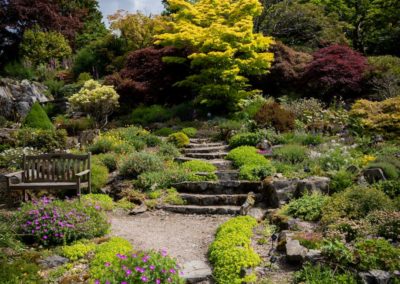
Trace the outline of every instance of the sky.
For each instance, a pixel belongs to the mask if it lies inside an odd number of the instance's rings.
[[[159,14],[163,10],[163,6],[160,0],[100,0],[99,2],[101,11],[105,20],[105,23],[107,23],[106,18],[108,15],[112,14],[118,10],[121,9],[131,12],[135,12],[139,10],[140,11],[146,14]]]

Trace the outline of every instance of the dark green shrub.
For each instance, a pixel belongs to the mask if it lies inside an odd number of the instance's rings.
[[[33,129],[23,128],[12,134],[16,137],[17,142],[17,146],[22,147],[30,147],[41,150],[47,152],[51,152],[55,150],[66,149],[67,135],[66,131],[62,129],[60,130],[53,130]]]
[[[120,170],[120,174],[124,177],[130,178],[134,178],[138,177],[141,173],[147,172],[158,171],[163,169],[163,162],[157,155],[145,152],[134,152],[122,160],[119,168]]]
[[[168,136],[168,142],[175,144],[178,148],[181,148],[189,144],[190,142],[189,137],[185,134],[182,132],[176,132],[178,133],[174,133]]]
[[[269,160],[265,160],[268,162],[263,162],[265,163],[259,165],[255,164],[246,164],[240,167],[239,173],[239,177],[241,180],[258,181],[262,180],[269,176],[272,176],[276,171],[276,170]]]
[[[288,144],[274,150],[274,155],[281,161],[293,164],[301,163],[306,160],[307,156],[307,149],[303,146],[298,145],[294,144]]]
[[[106,166],[109,171],[112,172],[116,170],[118,165],[118,158],[116,154],[111,153],[107,153],[105,154],[101,154],[96,156],[97,159],[105,166]]]
[[[8,125],[8,121],[4,116],[0,115],[0,127],[3,128],[7,126]]]
[[[342,241],[338,240],[335,240],[331,241],[329,240],[324,242],[324,244],[321,249],[323,255],[333,262],[338,264],[344,267],[348,267],[350,265],[354,262],[354,257],[353,253]]]
[[[160,155],[167,160],[172,160],[175,158],[180,156],[181,154],[179,150],[174,144],[170,143],[162,143],[159,148],[158,154]]]
[[[265,128],[272,127],[276,129],[277,131],[282,132],[293,130],[295,126],[295,117],[293,113],[285,109],[279,104],[275,102],[266,102],[256,114],[254,117],[255,120],[259,126]]]
[[[158,146],[162,143],[161,139],[154,135],[150,134],[149,134],[141,137],[144,143],[149,147],[154,147]]]
[[[307,194],[298,199],[291,200],[289,204],[285,208],[285,212],[290,215],[296,218],[300,218],[306,221],[316,221],[320,219],[322,214],[322,209],[324,206],[330,199],[329,197],[318,193],[313,193],[309,195]]]
[[[214,242],[211,245],[209,249],[209,259],[214,268],[213,275],[217,282],[217,283],[230,284],[240,284],[244,282],[252,282],[256,280],[256,277],[253,273],[244,277],[241,273],[242,268],[249,268],[257,266],[261,261],[259,255],[255,252],[251,246],[251,238],[253,234],[253,228],[257,226],[257,222],[253,217],[247,216],[239,216],[241,217],[236,217],[226,222],[218,228]]]
[[[384,181],[380,181],[379,183],[375,183],[374,186],[376,188],[379,190],[383,191],[386,195],[393,199],[399,196],[400,196],[400,181],[396,180],[388,180]]]
[[[184,128],[180,131],[182,132],[187,135],[187,136],[191,138],[195,137],[197,133],[197,129],[193,127],[186,127],[188,128]]]
[[[220,139],[225,140],[234,132],[238,132],[244,128],[244,121],[236,120],[224,120],[218,125],[219,131],[219,137]]]
[[[340,218],[359,219],[364,217],[375,210],[387,210],[393,208],[393,204],[389,198],[382,192],[374,188],[352,187],[344,191],[334,194],[328,203],[326,203],[322,210],[323,214],[322,221],[326,223],[334,222]]]
[[[321,144],[323,141],[323,139],[321,135],[319,134],[312,134],[308,133],[304,135],[301,140],[300,143],[307,146],[315,146]]]
[[[94,158],[91,167],[92,188],[92,192],[96,193],[101,191],[100,190],[107,184],[109,173],[109,172],[106,166],[104,166],[101,162]]]
[[[146,125],[155,122],[162,122],[171,119],[174,115],[171,109],[158,105],[153,105],[151,106],[140,106],[133,110],[132,113],[132,122],[136,124]]]
[[[165,127],[160,129],[159,129],[155,131],[154,132],[155,135],[160,136],[166,137],[170,135],[175,132],[172,128],[169,128]]]
[[[327,266],[315,265],[308,263],[303,266],[301,270],[295,273],[293,282],[296,284],[304,283],[309,284],[336,284],[340,283],[353,284],[358,284],[357,280],[351,273],[347,272],[342,273],[336,269],[334,270]]]
[[[24,283],[43,283],[44,279],[40,277],[39,273],[41,268],[36,262],[37,254],[25,253],[22,257],[11,260],[6,257],[0,257],[0,275],[1,283],[7,284]]]
[[[331,188],[332,192],[337,192],[342,191],[354,184],[354,175],[351,173],[344,170],[340,170],[342,171],[335,172],[331,177],[330,186],[330,190]]]
[[[49,118],[44,110],[38,102],[35,102],[32,106],[29,112],[22,123],[23,127],[37,129],[50,130],[54,130],[54,127]]]
[[[235,135],[231,137],[229,141],[229,145],[231,148],[235,148],[241,146],[255,146],[261,141],[261,137],[260,134],[256,133],[252,133],[248,132],[249,133],[240,133]]]
[[[22,64],[19,62],[14,61],[9,63],[5,65],[4,70],[6,75],[9,77],[16,79],[23,80],[25,79],[30,80],[34,79],[35,76],[34,71],[32,68],[26,67]]]
[[[99,137],[93,144],[88,147],[88,150],[93,154],[99,154],[111,152],[113,149],[113,141],[107,137]]]

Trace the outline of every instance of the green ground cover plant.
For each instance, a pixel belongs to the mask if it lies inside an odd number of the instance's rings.
[[[328,203],[330,199],[329,197],[319,193],[314,193],[310,194],[306,194],[301,197],[297,199],[291,200],[285,208],[284,211],[287,214],[292,216],[296,218],[300,218],[306,221],[317,221],[321,218],[322,214],[322,208]]]

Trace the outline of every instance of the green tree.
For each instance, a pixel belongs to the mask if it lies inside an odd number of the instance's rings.
[[[72,50],[67,41],[63,35],[57,32],[46,32],[40,31],[38,25],[33,29],[26,30],[23,36],[23,40],[20,49],[23,56],[27,60],[35,65],[43,64],[47,64],[53,59],[60,60],[72,54]]]
[[[54,127],[49,118],[44,110],[38,102],[36,102],[32,105],[31,109],[25,118],[22,124],[25,127],[40,129],[48,130],[52,130],[55,128]]]
[[[169,6],[175,13],[171,15],[172,19],[169,23],[165,32],[156,36],[156,43],[165,46],[171,45],[180,48],[187,48],[194,51],[188,58],[195,74],[188,76],[185,80],[178,83],[178,85],[191,87],[197,94],[196,102],[202,105],[222,111],[226,109],[234,109],[238,100],[250,94],[247,76],[265,74],[270,67],[273,60],[273,54],[267,51],[274,39],[253,32],[253,18],[261,14],[262,7],[258,0],[222,0],[218,1],[208,0],[200,0],[195,3],[187,2],[183,0],[168,0]],[[187,60],[180,58],[163,58],[166,62]]]

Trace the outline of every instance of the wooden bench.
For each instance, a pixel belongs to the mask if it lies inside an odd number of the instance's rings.
[[[55,154],[45,154],[33,156],[25,155],[23,157],[22,171],[12,173],[5,175],[7,182],[7,191],[11,201],[11,190],[22,190],[24,202],[26,199],[26,190],[59,189],[59,190],[68,189],[73,189],[77,191],[78,197],[80,197],[82,188],[88,188],[91,193],[91,154],[79,155],[64,153],[57,153]],[[15,177],[19,178],[20,175],[19,183],[12,183],[12,178]]]

